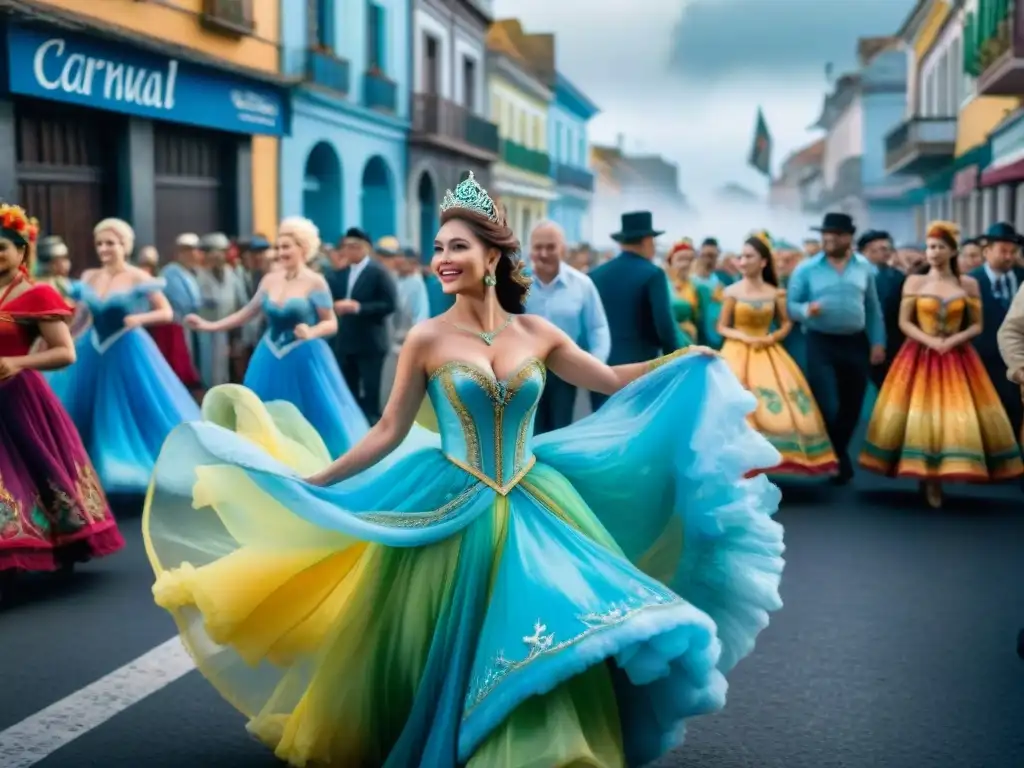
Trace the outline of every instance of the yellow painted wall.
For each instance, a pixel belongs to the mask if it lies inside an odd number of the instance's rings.
[[[253,210],[253,221],[255,232],[260,233],[270,238],[274,238],[279,218],[279,142],[277,138],[265,136],[254,136],[252,146]],[[244,235],[251,233],[238,233]]]
[[[994,97],[982,96],[972,100],[963,107],[958,116],[957,135],[955,154],[958,157],[985,142],[990,134],[1005,117],[1019,106],[1021,100],[1016,97]]]
[[[930,11],[919,29],[918,34],[914,40],[913,47],[916,62],[920,63],[938,35],[943,24],[950,11],[949,3],[939,0],[933,3]]]
[[[199,22],[204,0],[46,0],[40,4],[61,8],[164,41],[180,45],[257,70],[277,72],[280,68],[278,43],[280,39],[280,1],[256,0],[253,4],[255,11],[255,33],[238,39],[205,29]]]
[[[280,2],[276,0],[254,0],[255,28],[253,35],[236,38],[206,28],[199,22],[204,0],[45,0],[44,4],[64,9],[167,42],[183,46],[251,69],[269,72],[280,72]],[[270,237],[275,234],[278,221],[279,140],[273,137],[254,136],[252,148],[253,212],[255,230]],[[244,236],[252,233],[237,233]]]

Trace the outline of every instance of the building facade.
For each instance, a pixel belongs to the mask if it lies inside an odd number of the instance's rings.
[[[651,211],[656,225],[670,231],[680,231],[686,226],[688,218],[693,212],[685,195],[680,191],[678,166],[658,156],[628,154],[624,148],[624,139],[620,136],[616,146],[604,146],[596,145],[591,148],[591,163],[597,175],[591,213],[594,243],[600,247],[615,246],[610,236],[620,228],[622,214],[629,211],[642,210]]]
[[[886,135],[884,143],[886,173],[891,176],[916,177],[918,182],[909,194],[914,203],[914,239],[920,240],[929,221],[935,218],[954,219],[952,182],[957,130],[956,112],[962,99],[963,85],[947,60],[943,62],[945,46],[935,46],[951,12],[950,4],[937,0],[919,0],[913,8],[898,33],[908,54],[908,74],[905,118]]]
[[[908,69],[907,54],[897,37],[862,38],[858,43],[858,70],[838,79],[833,92],[827,96],[818,125],[826,131],[821,164],[821,192],[814,205],[819,209],[842,211],[852,216],[859,229],[876,229],[888,231],[897,241],[914,237],[917,180],[889,167],[886,152],[886,136],[900,124],[906,113]]]
[[[278,140],[290,127],[285,82],[278,70],[279,13],[276,4],[234,5],[201,0],[170,0],[160,3],[137,0],[55,0],[44,5],[15,0],[6,4],[2,28],[4,71],[0,113],[0,198],[21,201],[40,221],[44,231],[62,235],[69,245],[75,273],[94,264],[92,226],[105,216],[121,216],[135,227],[138,247],[153,243],[167,256],[180,232],[272,233],[278,216],[277,195]]]
[[[402,0],[370,0],[361,4],[334,0],[281,1],[283,70],[300,83],[291,91],[292,134],[282,142],[280,173],[281,215],[302,214],[316,223],[325,242],[335,242],[348,227],[360,226],[374,239],[387,236],[406,237],[407,140],[410,110],[410,6]]]
[[[778,177],[772,180],[769,196],[769,204],[771,208],[785,211],[800,212],[817,212],[817,200],[811,200],[806,193],[809,181],[814,177],[820,177],[824,153],[825,139],[819,139],[791,153],[782,163]]]
[[[521,240],[526,241],[534,224],[548,217],[548,204],[557,197],[548,150],[548,111],[554,94],[534,68],[538,65],[538,51],[529,47],[530,41],[523,33],[518,21],[501,21],[492,25],[487,35],[488,55],[488,87],[491,117],[498,126],[501,143],[500,157],[492,170],[492,192],[501,200],[510,224]]]
[[[979,182],[982,192],[981,206],[984,210],[986,199],[996,221],[1012,221],[1019,228],[1024,226],[1024,121],[1019,107],[1019,97],[1024,96],[1024,4],[1018,0],[975,0],[965,6],[963,42],[965,81],[973,84],[978,97],[987,99],[998,98],[1003,109],[1013,109],[990,134],[990,163],[982,172]]]
[[[438,208],[445,189],[452,189],[470,170],[489,189],[491,165],[497,160],[500,149],[497,126],[488,119],[489,109],[487,76],[486,33],[491,19],[490,0],[456,0],[448,4],[437,0],[416,0],[413,6],[413,75],[407,187],[407,230],[410,242],[418,248],[424,261],[429,260],[438,224]]]
[[[565,232],[567,242],[573,245],[588,242],[594,237],[590,215],[594,192],[595,177],[590,167],[590,151],[588,123],[598,112],[597,107],[561,73],[555,73],[554,100],[550,106],[548,124],[548,145],[551,158],[551,174],[555,181],[557,197],[549,204],[548,218],[558,223]]]

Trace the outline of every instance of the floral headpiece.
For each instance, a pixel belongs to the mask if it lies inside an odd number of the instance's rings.
[[[487,192],[474,178],[474,173],[470,171],[468,177],[457,185],[454,191],[447,190],[441,202],[440,209],[442,213],[453,208],[462,208],[482,215],[491,221],[497,223],[498,219],[497,209],[492,199]]]
[[[689,251],[693,252],[695,250],[693,242],[690,238],[685,237],[682,238],[673,245],[669,252],[668,257],[670,259],[677,253]]]
[[[927,238],[934,238],[943,240],[955,250],[959,248],[960,230],[959,226],[951,221],[932,221],[928,227],[926,234]]]
[[[1,203],[0,208],[0,235],[20,246],[27,246],[36,242],[39,230],[39,224],[37,219],[29,217],[25,210],[19,206],[5,203]]]

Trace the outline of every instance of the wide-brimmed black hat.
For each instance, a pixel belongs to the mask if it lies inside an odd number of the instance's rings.
[[[984,244],[988,244],[998,242],[1005,242],[1020,246],[1024,244],[1024,239],[1016,230],[1012,224],[1005,222],[1000,222],[991,225],[979,239]]]
[[[623,243],[636,242],[647,237],[657,237],[663,234],[663,231],[655,230],[653,226],[653,214],[649,211],[639,211],[622,214],[620,231],[612,234],[611,238],[617,242]]]
[[[824,217],[821,227],[814,227],[811,229],[824,233],[853,234],[856,230],[852,217],[844,213],[832,212],[827,212]]]

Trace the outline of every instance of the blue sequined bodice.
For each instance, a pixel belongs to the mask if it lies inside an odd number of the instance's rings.
[[[300,324],[315,325],[319,322],[318,309],[330,306],[330,295],[325,292],[318,291],[306,297],[293,297],[276,304],[264,293],[262,306],[267,322],[266,339],[276,350],[283,351],[298,342],[294,333],[295,327]]]
[[[113,291],[102,297],[98,296],[91,286],[85,283],[76,283],[73,288],[72,297],[84,304],[90,313],[92,329],[96,339],[101,344],[112,339],[115,335],[124,330],[124,320],[129,315],[147,312],[151,308],[149,294],[162,289],[164,281],[150,281],[133,286],[126,290]]]
[[[440,367],[429,378],[428,393],[435,411],[444,453],[453,461],[495,489],[503,492],[517,483],[533,463],[532,443],[535,412],[544,386],[545,369],[541,361],[531,358],[523,363],[506,379],[498,380],[493,374],[467,362],[452,361]]]

